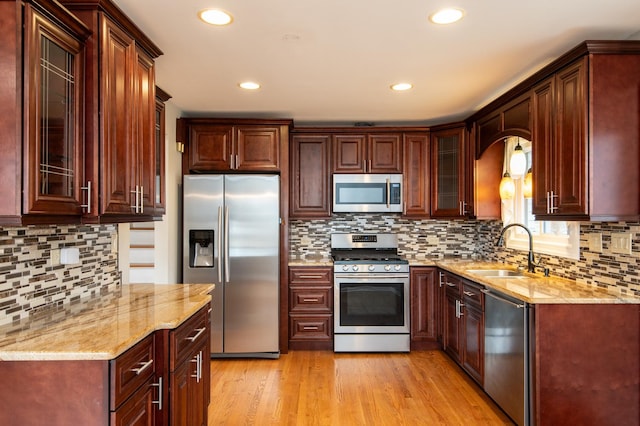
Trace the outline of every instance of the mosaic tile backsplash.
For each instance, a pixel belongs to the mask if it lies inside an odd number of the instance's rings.
[[[477,221],[409,220],[397,215],[371,214],[341,214],[325,220],[291,220],[290,225],[290,254],[298,257],[319,260],[330,258],[330,234],[336,232],[385,232],[398,234],[400,255],[420,259],[442,258],[454,256],[502,262],[516,266],[526,266],[528,252],[496,247],[502,225],[502,221]],[[586,222],[580,224],[580,259],[576,260],[546,255],[537,255],[536,259],[549,267],[553,275],[592,285],[608,288],[625,293],[640,295],[640,223],[623,222],[609,223],[594,223]],[[632,236],[632,255],[617,254],[610,251],[611,233],[631,232]],[[590,233],[600,233],[602,237],[602,253],[589,252],[588,238]]]
[[[49,315],[56,309],[66,309],[67,305],[83,298],[100,296],[120,286],[117,253],[111,253],[112,236],[117,232],[115,225],[62,225],[60,226],[39,226],[0,228],[0,325],[7,324],[45,312]],[[80,263],[67,265],[51,265],[51,250],[59,249],[73,246],[79,249]]]

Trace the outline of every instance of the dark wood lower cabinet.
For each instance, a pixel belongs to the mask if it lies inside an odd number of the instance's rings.
[[[439,299],[439,282],[437,279],[437,268],[433,267],[412,267],[410,271],[410,297],[411,339],[411,349],[433,349],[439,347],[437,321],[440,306]]]
[[[133,425],[140,426],[154,426],[156,423],[156,407],[154,404],[154,394],[153,383],[150,379],[147,383],[132,395],[130,399],[125,402],[117,411],[112,412],[110,425],[115,426],[129,426]]]
[[[441,273],[441,283],[445,288],[444,292],[443,337],[443,349],[475,380],[482,385],[484,368],[484,304],[483,295],[480,291],[481,287],[448,273]]]
[[[207,412],[210,399],[210,325],[209,304],[174,330],[159,330],[149,335],[114,360],[38,361],[0,361],[0,375],[4,384],[0,388],[0,425],[30,425],[65,426],[72,425],[153,426],[164,425],[205,426],[207,422]]]
[[[331,267],[316,267],[296,266],[289,268],[289,348],[298,350],[333,349],[333,279]]]

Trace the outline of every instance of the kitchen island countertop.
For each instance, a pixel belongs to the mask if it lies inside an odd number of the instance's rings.
[[[16,323],[0,326],[0,360],[29,361],[54,360],[107,360],[114,359],[155,330],[176,328],[184,321],[211,301],[212,284],[174,284],[168,285],[132,284],[119,286],[117,289],[97,297],[63,306],[54,311],[48,311]]]

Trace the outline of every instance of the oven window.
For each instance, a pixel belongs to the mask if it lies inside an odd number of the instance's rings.
[[[340,183],[336,185],[336,204],[386,204],[386,184],[378,183]]]
[[[404,283],[378,283],[374,284],[354,283],[340,283],[340,326],[404,326]]]

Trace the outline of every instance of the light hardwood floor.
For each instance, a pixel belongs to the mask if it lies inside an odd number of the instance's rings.
[[[209,407],[209,426],[228,425],[471,425],[511,425],[510,421],[464,372],[441,351],[414,351],[409,354],[335,354],[329,351],[292,351],[276,360],[254,359],[228,359],[211,361],[211,403]]]

